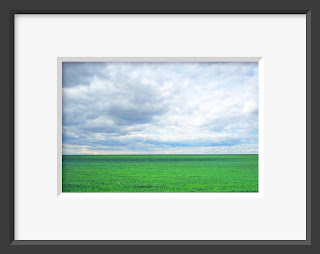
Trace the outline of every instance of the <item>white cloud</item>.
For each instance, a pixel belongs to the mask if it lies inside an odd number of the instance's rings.
[[[258,153],[258,63],[104,63],[64,63],[63,70],[63,154],[111,154],[134,153]],[[83,73],[78,76],[74,73]]]

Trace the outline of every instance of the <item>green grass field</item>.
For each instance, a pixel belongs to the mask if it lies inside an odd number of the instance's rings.
[[[63,192],[258,192],[258,155],[64,155],[62,166],[62,180]]]

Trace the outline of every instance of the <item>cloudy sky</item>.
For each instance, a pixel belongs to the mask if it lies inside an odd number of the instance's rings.
[[[258,153],[258,63],[99,63],[91,62],[81,63],[63,62],[63,154],[203,154]]]

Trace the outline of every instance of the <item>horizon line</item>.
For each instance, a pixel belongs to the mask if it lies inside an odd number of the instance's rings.
[[[61,154],[64,156],[69,156],[67,155],[74,156],[89,155],[104,156],[111,155],[109,156],[116,155],[259,155],[259,153],[227,153],[229,154],[223,153],[218,153],[214,154]]]

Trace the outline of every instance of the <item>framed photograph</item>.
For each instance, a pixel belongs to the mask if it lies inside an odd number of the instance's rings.
[[[184,193],[175,197],[191,195],[185,193],[224,193],[226,197],[233,193],[254,193],[262,195],[263,191],[258,181],[263,182],[263,150],[259,155],[259,87],[262,92],[263,81],[258,79],[262,74],[262,58],[108,58],[58,58],[59,82],[58,105],[63,107],[58,108],[58,123],[62,131],[58,138],[58,155],[59,164],[58,185],[58,193]],[[171,197],[173,194],[160,196]],[[263,125],[260,131],[263,134]]]
[[[60,11],[10,10],[11,47],[10,122],[13,131],[10,135],[11,152],[10,181],[10,245],[138,245],[311,245],[311,10],[279,11],[245,11],[241,10],[219,11],[162,11],[156,9],[152,11],[121,10],[92,11],[88,10]]]

